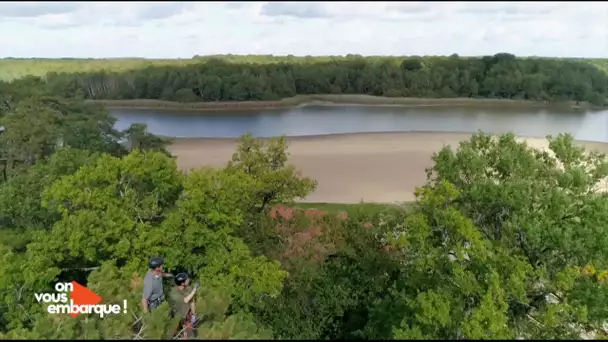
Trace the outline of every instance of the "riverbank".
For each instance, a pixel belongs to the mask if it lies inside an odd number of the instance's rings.
[[[323,106],[369,106],[430,107],[450,107],[461,106],[474,107],[478,106],[499,107],[572,107],[576,106],[576,102],[567,102],[551,103],[542,101],[499,99],[471,98],[413,98],[387,97],[364,95],[333,95],[301,95],[276,101],[237,101],[215,102],[198,102],[186,103],[170,101],[144,99],[122,100],[87,100],[87,102],[102,104],[111,109],[136,109],[173,110],[199,112],[246,111],[276,110],[293,108],[310,105]],[[587,104],[578,104],[582,107],[589,108]]]
[[[405,133],[362,133],[288,138],[289,144],[289,162],[305,175],[318,181],[318,186],[315,192],[301,202],[353,204],[361,201],[381,203],[410,202],[415,200],[414,190],[426,182],[425,168],[432,166],[431,156],[445,145],[457,146],[460,141],[469,139],[471,135],[463,133],[444,133],[409,132]],[[220,167],[225,165],[230,159],[236,149],[236,139],[206,138],[175,139],[169,149],[177,158],[178,167],[185,171],[206,166]],[[608,153],[608,144],[604,143],[579,141],[578,144],[592,151]],[[537,138],[520,138],[533,148],[548,149],[547,139]]]

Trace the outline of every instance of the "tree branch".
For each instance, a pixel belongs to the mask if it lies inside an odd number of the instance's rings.
[[[99,266],[95,267],[91,267],[75,268],[63,268],[60,270],[65,271],[75,270],[86,271],[90,271],[99,269]]]
[[[173,338],[174,339],[178,339],[178,337],[188,328],[185,323],[184,326]],[[198,318],[192,325],[192,329],[195,329],[197,324],[200,322],[201,318]]]

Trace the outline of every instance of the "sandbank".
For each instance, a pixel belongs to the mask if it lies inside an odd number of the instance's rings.
[[[289,144],[289,160],[302,174],[318,181],[317,190],[301,202],[344,203],[373,202],[380,203],[413,202],[415,188],[425,184],[426,180],[425,168],[432,166],[431,155],[446,145],[457,146],[460,141],[469,139],[471,134],[461,133],[408,132],[401,133],[361,133],[288,138]],[[178,167],[184,171],[205,166],[222,167],[228,162],[236,147],[236,139],[196,138],[181,138],[175,140],[169,149],[177,158]],[[608,144],[598,142],[576,141],[589,150],[608,153]],[[518,138],[524,140],[532,147],[544,149],[549,148],[546,138]]]

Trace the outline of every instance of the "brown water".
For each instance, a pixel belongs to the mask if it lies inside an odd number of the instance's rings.
[[[608,142],[608,110],[598,111],[589,111],[570,109],[542,108],[449,107],[417,107],[307,106],[293,109],[253,112],[230,112],[194,114],[190,112],[159,110],[112,109],[109,112],[118,119],[117,128],[123,129],[134,123],[145,123],[152,133],[165,136],[185,138],[190,137],[199,137],[232,138],[250,132],[255,136],[266,137],[283,135],[300,136],[370,132],[403,132],[411,131],[456,132],[470,133],[479,130],[490,133],[512,132],[521,136],[541,137],[566,132],[570,133],[578,140]]]

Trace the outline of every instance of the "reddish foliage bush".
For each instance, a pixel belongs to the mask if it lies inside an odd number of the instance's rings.
[[[348,213],[346,212],[340,212],[339,214],[338,212],[338,216],[337,214],[338,219],[343,220],[347,220],[348,218]]]
[[[340,221],[346,220],[348,216],[345,212],[338,214],[337,221],[324,210],[310,209],[305,210],[279,205],[271,208],[269,216],[276,222],[275,229],[285,243],[282,249],[281,257],[288,259],[296,258],[309,260],[322,261],[326,255],[334,249],[334,245],[329,240],[326,235],[328,231],[335,231],[335,225]]]
[[[271,208],[269,215],[272,220],[274,229],[284,244],[277,246],[276,255],[283,264],[309,261],[322,262],[330,254],[338,248],[337,244],[341,244],[344,237],[344,223],[350,216],[344,211],[332,216],[326,210],[293,208],[282,205],[278,205]],[[362,227],[369,232],[373,227],[372,222],[365,222]],[[391,246],[380,245],[379,248],[387,252],[391,251]]]
[[[270,211],[270,217],[273,219],[282,218],[280,219],[290,220],[293,218],[294,214],[294,210],[295,209],[280,205],[279,205],[272,207]]]

